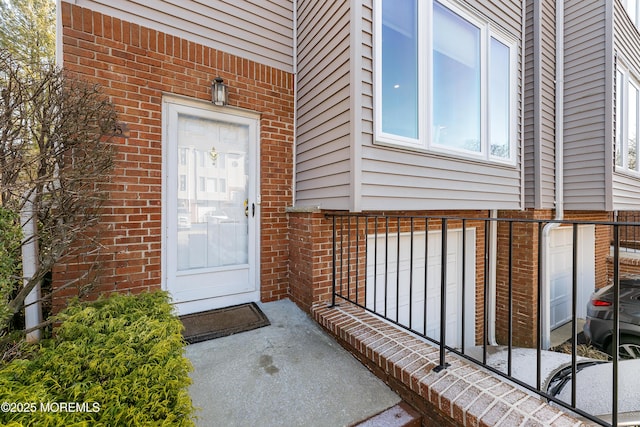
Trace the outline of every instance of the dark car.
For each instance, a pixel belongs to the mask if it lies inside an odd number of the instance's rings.
[[[628,359],[640,358],[640,277],[620,278],[620,289],[619,330],[620,334],[619,345],[619,354],[621,358]],[[592,296],[587,306],[587,318],[584,327],[584,333],[587,341],[611,355],[612,353],[613,319],[613,284],[596,291]]]

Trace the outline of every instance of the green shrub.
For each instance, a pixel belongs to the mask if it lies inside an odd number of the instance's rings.
[[[192,426],[193,406],[188,392],[190,363],[184,356],[184,342],[181,334],[182,322],[173,314],[166,292],[156,292],[132,296],[115,295],[93,303],[74,303],[57,317],[62,324],[54,332],[56,337],[44,343],[34,360],[15,360],[0,370],[0,402],[12,402],[15,407],[0,407],[0,423],[4,425],[29,426],[130,426],[142,425]],[[25,411],[25,406],[29,413],[10,412],[11,408]]]
[[[21,275],[21,242],[22,234],[18,214],[0,206],[0,331],[6,328],[13,314],[8,304],[19,284]]]

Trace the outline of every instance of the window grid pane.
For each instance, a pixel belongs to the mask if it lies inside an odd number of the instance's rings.
[[[623,116],[623,103],[624,81],[624,74],[618,69],[616,79],[616,102],[615,106],[616,110],[615,121],[615,162],[616,166],[621,167],[623,166],[623,158],[622,154],[623,140],[623,129],[624,125]]]
[[[490,65],[489,109],[490,135],[490,151],[492,156],[502,158],[510,158],[510,54],[509,47],[492,37],[490,47]]]
[[[638,105],[637,107],[638,99],[638,90],[632,83],[629,86],[628,115],[627,155],[628,160],[627,167],[631,170],[637,170],[637,145]]]
[[[382,132],[414,139],[418,138],[418,38],[417,31],[418,25],[417,0],[382,0],[382,7],[383,20],[382,25]]]
[[[443,6],[433,2],[433,98],[432,112],[433,140],[435,145],[443,145],[450,148],[477,152],[481,152],[481,96],[480,29]]]

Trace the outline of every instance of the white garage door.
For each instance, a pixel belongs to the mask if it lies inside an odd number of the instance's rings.
[[[552,231],[550,235],[549,259],[550,289],[550,325],[552,330],[571,320],[572,312],[572,287],[573,265],[573,227],[561,227]],[[586,307],[590,295],[595,287],[595,226],[591,225],[578,226],[577,277],[578,292],[577,297],[577,317],[585,319],[586,315]]]
[[[426,313],[426,335],[438,341],[440,337],[441,265],[441,231],[429,231],[426,288],[425,284],[425,232],[413,232],[413,253],[412,246],[411,233],[400,233],[400,253],[398,258],[398,233],[390,233],[386,242],[388,250],[385,250],[385,235],[368,235],[366,307],[371,310],[419,333],[425,333],[425,311]],[[464,309],[462,299],[462,271],[463,267],[462,244],[462,230],[448,230],[447,249],[446,344],[450,346],[460,348],[462,343],[462,310],[465,309],[465,346],[474,345],[475,337],[475,229],[467,229],[466,285]]]

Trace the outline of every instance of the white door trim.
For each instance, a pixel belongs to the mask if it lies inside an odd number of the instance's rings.
[[[162,169],[161,225],[162,229],[161,238],[161,289],[169,291],[168,281],[169,277],[167,241],[168,237],[168,211],[169,207],[167,190],[169,168],[172,161],[176,161],[167,150],[169,142],[169,107],[173,105],[183,107],[195,108],[217,114],[236,117],[255,121],[255,145],[253,153],[253,160],[250,166],[255,186],[254,194],[249,194],[249,206],[255,205],[255,230],[253,238],[249,243],[249,250],[254,252],[253,258],[254,262],[250,269],[250,275],[256,285],[254,291],[229,295],[212,299],[197,300],[176,304],[178,314],[184,314],[218,308],[247,302],[260,300],[260,237],[261,233],[260,206],[260,114],[247,110],[231,107],[218,107],[208,102],[170,94],[164,94],[162,101]]]

